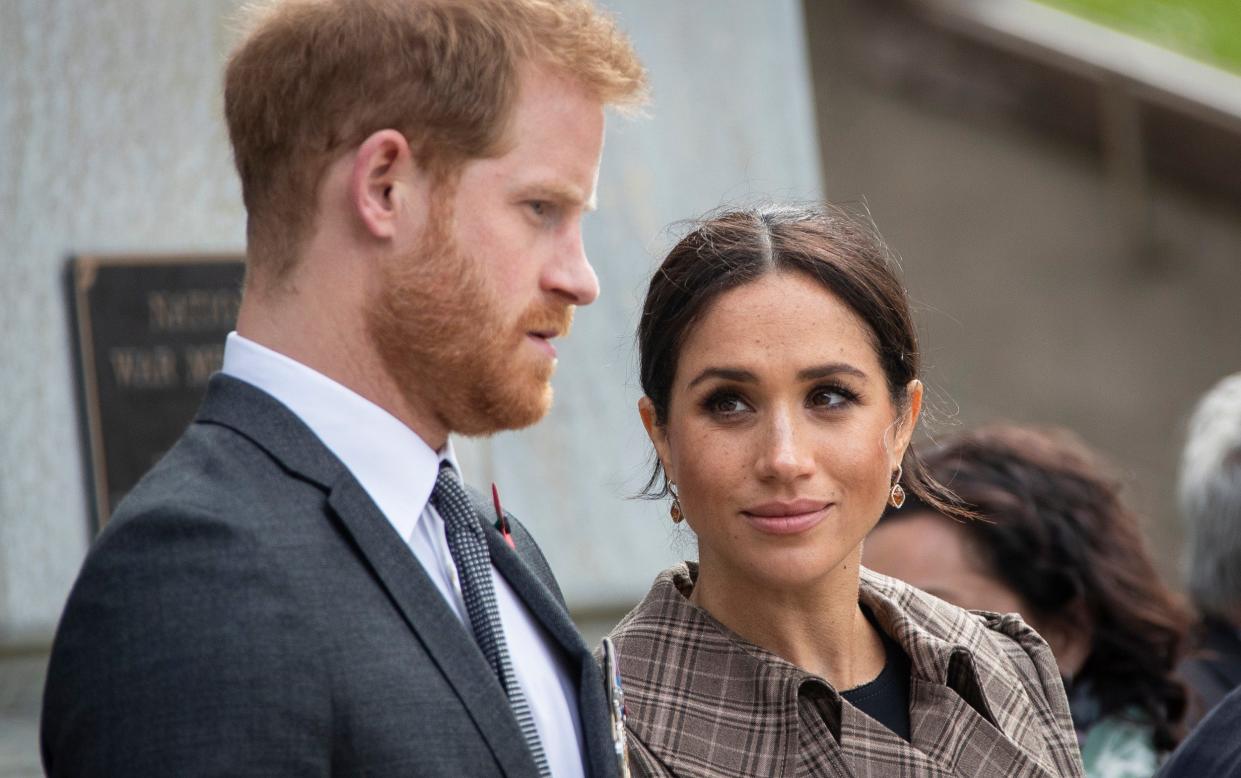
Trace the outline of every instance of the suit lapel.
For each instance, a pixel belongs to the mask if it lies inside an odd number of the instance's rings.
[[[503,691],[481,652],[415,558],[356,480],[346,475],[332,487],[329,502],[407,623],[458,695],[506,774],[512,776],[537,775],[537,770]]]
[[[488,522],[482,521],[493,564],[525,604],[535,618],[557,642],[565,653],[572,657],[588,653],[585,644],[567,612],[528,567],[513,549],[509,548],[502,535]]]
[[[576,679],[578,695],[578,704],[589,775],[600,777],[616,775],[616,758],[609,725],[610,721],[602,673],[566,610],[507,543],[490,522],[482,521],[493,563],[544,630],[560,645]]]
[[[271,396],[250,385],[223,375],[212,377],[206,398],[195,421],[227,426],[251,440],[296,475],[320,485],[329,492],[328,501],[362,557],[403,618],[461,700],[506,776],[537,776],[537,771],[503,690],[477,646],[412,553],[355,478],[298,417]]]

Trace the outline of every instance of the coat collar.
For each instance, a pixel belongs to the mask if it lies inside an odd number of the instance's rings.
[[[972,757],[968,750],[982,741],[1026,776],[1054,773],[1043,736],[1048,721],[1031,721],[1033,708],[1022,679],[1012,670],[1013,657],[1007,656],[988,632],[1028,630],[1016,618],[966,613],[895,580],[862,570],[858,600],[870,608],[881,628],[901,645],[911,660],[911,720],[914,748],[845,702],[829,683],[734,633],[686,598],[696,577],[696,564],[686,563],[661,573],[645,600],[612,633],[620,655],[631,728],[636,736],[677,774],[792,774],[797,772],[807,728],[822,726],[835,743],[821,754],[840,774],[851,774],[843,762],[870,744],[905,750],[932,775]],[[808,706],[819,714],[805,718]],[[746,746],[733,751],[729,742]],[[709,734],[710,742],[694,741]]]
[[[217,424],[231,429],[251,441],[293,474],[326,489],[330,488],[347,469],[293,412],[269,394],[246,382],[217,372],[210,380],[204,399],[195,418],[194,423]]]

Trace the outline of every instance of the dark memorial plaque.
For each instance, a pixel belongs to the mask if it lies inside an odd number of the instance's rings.
[[[174,443],[192,419],[202,399],[208,379],[221,366],[225,337],[234,327],[240,303],[244,266],[240,257],[83,257],[70,261],[70,282],[78,345],[80,383],[96,524],[100,530],[125,495]]]

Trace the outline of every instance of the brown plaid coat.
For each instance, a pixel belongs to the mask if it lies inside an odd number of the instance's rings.
[[[1017,616],[967,612],[901,582],[863,569],[859,599],[872,610],[881,627],[903,647],[911,661],[911,745],[842,699],[828,682],[737,636],[687,599],[695,572],[683,564],[661,573],[648,595],[612,632],[625,691],[631,759],[637,776],[827,776],[910,778],[917,776],[1082,776],[1080,757],[1057,667],[1045,642]]]

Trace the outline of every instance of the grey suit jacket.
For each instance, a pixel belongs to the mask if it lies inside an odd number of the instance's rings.
[[[71,592],[54,642],[43,703],[40,744],[49,776],[537,776],[537,772],[503,691],[476,645],[404,543],[356,480],[295,415],[264,392],[234,378],[214,376],[198,416],[176,445],[129,495],[96,541]],[[544,557],[522,526],[510,517],[516,554],[484,520],[494,564],[540,623],[576,680],[588,775],[612,776],[616,771],[601,673],[569,617]]]

